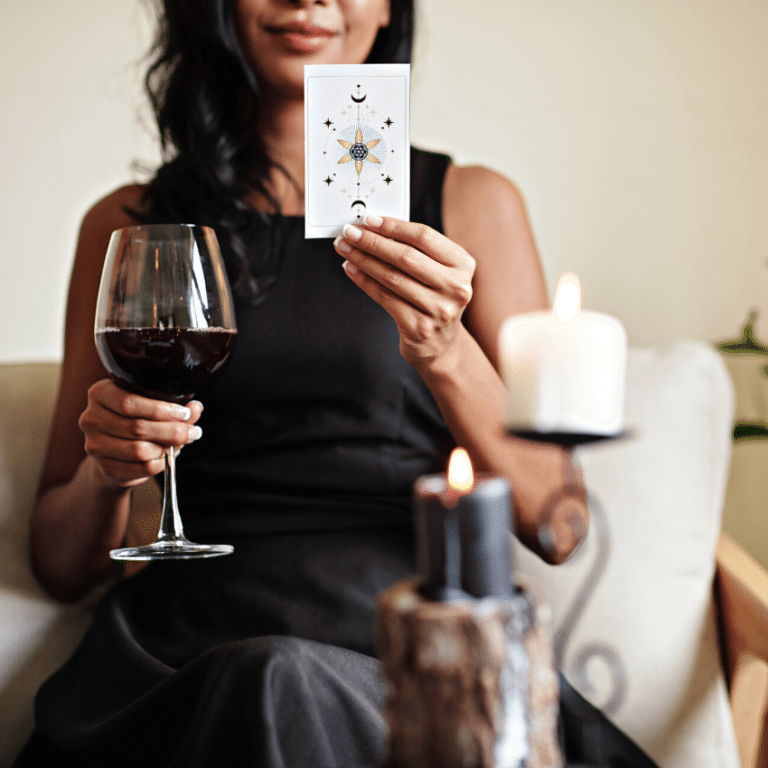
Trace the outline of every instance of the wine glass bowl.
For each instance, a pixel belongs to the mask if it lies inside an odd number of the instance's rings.
[[[100,356],[111,376],[123,387],[148,397],[183,404],[187,403],[207,380],[223,366],[234,343],[235,332],[221,328],[205,329],[166,327],[162,328],[107,328],[96,333],[96,343]]]
[[[116,230],[110,238],[98,295],[95,325],[95,342],[101,360],[118,385],[149,398],[184,404],[225,365],[233,350],[237,334],[231,294],[215,232],[209,227],[180,224],[148,224]],[[184,536],[176,498],[174,450],[166,449],[165,456],[164,496],[158,540],[150,545],[117,549],[110,552],[112,559],[127,560],[178,559],[216,556],[233,552],[230,545],[194,544]]]

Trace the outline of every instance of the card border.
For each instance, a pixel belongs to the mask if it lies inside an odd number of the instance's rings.
[[[404,77],[406,82],[405,117],[405,188],[404,220],[410,220],[410,76],[411,64],[361,64],[357,65],[337,64],[329,65],[304,65],[304,80],[305,96],[307,92],[307,82],[310,77],[364,77],[391,76]],[[306,195],[309,188],[309,164],[307,160],[308,143],[310,134],[309,127],[308,101],[305,97],[304,111],[305,135],[305,161],[304,165],[305,195],[305,239],[334,238],[340,234],[345,222],[337,225],[323,226],[310,226],[307,214]]]

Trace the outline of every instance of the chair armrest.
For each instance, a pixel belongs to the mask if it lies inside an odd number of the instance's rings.
[[[736,543],[725,534],[721,534],[716,551],[717,585],[720,608],[720,616],[728,673],[732,714],[741,761],[744,768],[763,768],[768,766],[768,738],[766,734],[766,713],[768,709],[768,573]]]

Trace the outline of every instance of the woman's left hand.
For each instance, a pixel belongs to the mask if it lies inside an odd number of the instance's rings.
[[[463,248],[427,225],[368,215],[364,218],[365,228],[345,224],[343,234],[333,242],[337,252],[346,259],[344,266],[349,278],[393,317],[400,333],[400,351],[404,358],[416,368],[429,367],[449,354],[461,330],[461,317],[471,298],[475,261]]]

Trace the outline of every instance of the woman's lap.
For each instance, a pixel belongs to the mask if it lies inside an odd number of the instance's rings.
[[[331,768],[338,765],[377,766],[381,762],[385,735],[378,661],[353,651],[299,638],[269,636],[233,642],[210,650],[128,701],[124,676],[105,660],[85,666],[76,658],[45,684],[38,697],[38,732],[48,743],[56,744],[61,753],[77,757],[79,765],[141,766],[248,766],[274,768],[307,765]]]
[[[98,766],[247,766],[275,768],[350,766],[356,768],[381,765],[385,747],[384,694],[372,634],[377,592],[413,571],[408,532],[367,532],[272,538],[239,543],[239,555],[226,562],[160,564],[121,585],[103,600],[88,634],[73,658],[42,687],[36,702],[37,732],[17,766],[22,768],[56,760],[58,765]],[[569,759],[584,764],[653,767],[632,744],[563,681],[564,737]]]

